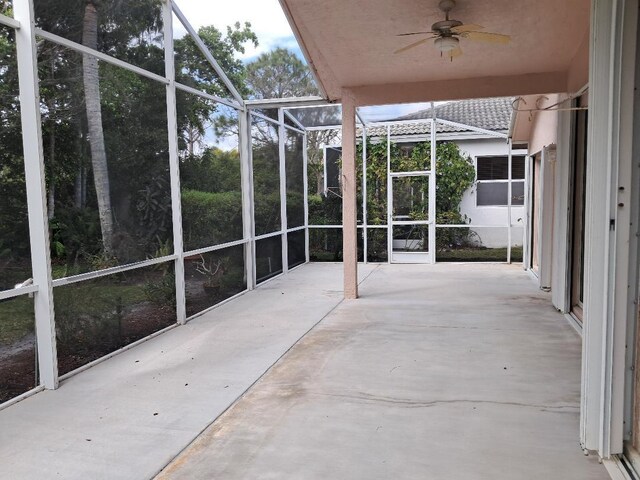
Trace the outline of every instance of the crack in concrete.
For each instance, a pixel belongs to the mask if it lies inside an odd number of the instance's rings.
[[[481,404],[512,406],[543,409],[545,411],[553,412],[559,410],[565,410],[570,409],[575,410],[579,410],[579,405],[551,405],[489,400],[458,399],[444,400],[435,400],[426,402],[407,399],[379,396],[364,393],[356,394],[342,394],[313,392],[308,390],[304,393],[311,395],[344,398],[352,400],[381,403],[386,403],[413,408],[426,408],[443,404],[456,404],[460,403]]]

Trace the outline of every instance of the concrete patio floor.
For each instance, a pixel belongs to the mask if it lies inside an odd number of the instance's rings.
[[[609,479],[608,474],[594,457],[584,457],[578,445],[580,374],[580,337],[552,307],[547,294],[537,290],[519,267],[500,265],[383,266],[374,271],[361,286],[361,300],[342,303],[299,343],[242,398],[159,475],[158,479],[492,479]]]
[[[593,456],[585,457],[578,446],[580,375],[580,338],[519,267],[502,265],[395,265],[361,266],[361,300],[341,301],[341,264],[308,264],[195,320],[110,359],[65,381],[59,390],[41,393],[0,412],[0,479],[148,479],[165,467],[158,479],[447,479],[609,479],[605,470]]]

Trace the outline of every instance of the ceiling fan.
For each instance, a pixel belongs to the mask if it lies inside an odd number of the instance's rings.
[[[402,53],[425,44],[433,39],[436,47],[442,55],[452,60],[462,55],[462,51],[460,47],[460,38],[476,41],[480,41],[498,44],[507,44],[511,40],[510,36],[496,33],[482,32],[484,27],[472,24],[463,24],[460,20],[450,19],[449,14],[456,5],[455,0],[440,0],[439,7],[445,15],[445,20],[439,21],[433,24],[430,31],[404,33],[396,36],[431,35],[395,51],[394,54]]]

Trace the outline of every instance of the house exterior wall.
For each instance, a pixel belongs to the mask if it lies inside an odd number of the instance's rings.
[[[529,240],[525,249],[529,252],[527,258],[538,258],[538,268],[534,272],[541,288],[553,291],[554,271],[558,266],[552,259],[558,252],[554,252],[554,244],[563,243],[554,238],[560,235],[566,236],[566,228],[554,228],[557,219],[562,213],[557,208],[563,208],[566,217],[566,205],[561,201],[556,204],[557,190],[564,184],[561,179],[556,178],[558,174],[568,174],[568,170],[557,169],[556,147],[559,141],[558,130],[566,125],[559,123],[557,105],[564,98],[557,93],[541,96],[530,96],[523,98],[519,105],[513,135],[513,142],[527,142],[530,156],[540,155],[540,183],[535,193],[536,197],[535,202],[532,182],[528,184],[530,204],[523,213],[529,220],[529,226],[525,236],[536,235],[535,243]],[[563,145],[559,159],[562,163],[569,161],[568,152],[564,147],[570,143],[570,139],[561,138]],[[534,205],[539,205],[539,223],[536,228],[532,228]],[[560,192],[565,196],[567,192]],[[533,252],[534,247],[537,251]]]
[[[534,154],[542,151],[544,147],[556,144],[557,140],[558,117],[556,111],[540,111],[532,115],[532,128],[529,143],[529,153]],[[542,96],[537,106],[544,108],[556,104],[560,99],[558,94]]]
[[[468,223],[480,227],[476,230],[478,242],[488,248],[502,248],[508,246],[508,206],[477,206],[477,190],[475,182],[464,194],[460,207],[461,213],[467,217]],[[470,157],[477,172],[477,158],[485,156],[508,156],[509,148],[506,140],[498,138],[481,138],[446,140],[452,141],[458,145],[462,154]],[[522,246],[524,238],[525,206],[512,206],[511,213],[511,223],[512,227],[511,246]],[[424,136],[417,135],[391,139],[398,144],[429,140]],[[337,145],[326,148],[341,148]],[[526,155],[521,150],[517,155]]]
[[[483,245],[490,248],[507,247],[508,206],[477,206],[477,189],[475,185],[466,191],[461,202],[461,213],[469,218],[471,225],[505,227],[503,228],[482,228],[480,234]],[[483,139],[463,140],[456,141],[462,152],[471,157],[477,169],[477,158],[484,156],[501,156],[508,155],[508,145],[505,140],[496,138],[487,138]],[[523,246],[525,206],[512,206],[511,211],[512,239],[511,246]]]

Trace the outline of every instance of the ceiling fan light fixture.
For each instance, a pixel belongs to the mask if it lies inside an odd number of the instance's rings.
[[[435,39],[435,44],[441,53],[446,53],[458,48],[459,46],[459,38],[449,36],[439,37],[439,38]]]

